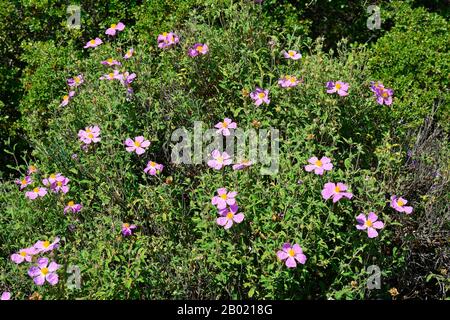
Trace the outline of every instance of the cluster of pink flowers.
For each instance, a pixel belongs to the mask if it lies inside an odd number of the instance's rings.
[[[69,191],[69,187],[68,184],[70,180],[66,177],[64,176],[60,173],[55,173],[57,174],[51,174],[49,177],[42,180],[43,185],[47,187],[50,187],[51,190],[56,193],[61,192],[65,194]]]
[[[70,100],[75,96],[76,92],[74,89],[78,88],[84,81],[83,75],[81,74],[80,74],[76,76],[67,80],[67,83],[70,89],[67,95],[63,96],[63,99],[59,106],[67,106]]]
[[[46,253],[58,248],[60,239],[57,236],[53,242],[47,241],[38,241],[31,247],[25,248],[18,251],[18,252],[11,255],[11,259],[14,263],[19,264],[26,262],[31,262],[36,261],[36,265],[32,266],[28,269],[28,275],[33,278],[35,285],[42,286],[46,281],[52,285],[52,286],[57,284],[59,280],[58,276],[56,272],[60,267],[57,263],[53,261],[49,263],[48,258],[42,257],[34,259],[35,256],[41,254]]]
[[[216,220],[217,224],[224,227],[224,229],[229,229],[235,223],[241,223],[244,219],[244,214],[238,212],[238,206],[235,197],[237,196],[237,192],[233,191],[229,192],[228,193],[226,188],[219,188],[217,191],[217,196],[214,196],[211,201],[212,204],[217,207],[219,216]]]
[[[391,105],[392,103],[393,97],[392,99],[393,94],[393,90],[390,88],[385,88],[382,82],[378,81],[379,82],[371,82],[371,90],[375,95],[377,103],[381,105],[385,104],[386,105]]]
[[[179,43],[179,37],[175,34],[172,32],[165,32],[157,36],[158,47],[162,49],[170,48],[171,47]]]

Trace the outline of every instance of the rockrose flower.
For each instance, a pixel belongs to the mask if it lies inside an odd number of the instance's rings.
[[[358,215],[356,218],[358,225],[355,226],[359,230],[367,230],[368,236],[369,238],[373,238],[378,236],[378,233],[376,229],[381,229],[384,227],[384,223],[381,221],[377,221],[378,217],[374,212],[370,212],[367,217],[363,214]]]
[[[332,198],[334,204],[338,201],[343,197],[350,199],[353,197],[353,194],[349,192],[344,192],[347,190],[347,186],[345,184],[341,183],[337,183],[337,184],[328,182],[324,186],[324,188],[321,193],[324,199],[326,200]]]
[[[107,60],[101,61],[101,64],[104,65],[110,66],[114,66],[116,65],[121,66],[121,63],[118,61],[112,58],[108,58]]]
[[[228,152],[224,152],[221,154],[219,150],[216,150],[212,151],[211,155],[213,159],[209,160],[207,163],[208,166],[214,169],[219,170],[223,167],[232,163],[232,159],[230,157],[227,153]]]
[[[237,128],[237,124],[230,119],[229,118],[225,118],[222,122],[217,123],[215,126],[215,128],[219,129],[215,132],[218,134],[222,134],[224,136],[229,136],[230,134],[230,130],[228,129],[235,129]]]
[[[48,240],[44,241],[38,240],[33,246],[33,248],[37,250],[37,253],[44,253],[52,250],[58,248],[60,240],[59,236],[58,238],[57,236],[53,242],[49,242]]]
[[[32,190],[25,193],[25,196],[31,200],[33,200],[37,198],[38,197],[44,197],[47,193],[47,189],[42,187],[37,187]]]
[[[137,228],[137,227],[138,226],[127,223],[123,223],[121,232],[123,236],[131,236],[133,232],[133,230]]]
[[[256,91],[251,92],[250,95],[251,98],[254,102],[256,106],[260,106],[262,103],[269,104],[270,104],[269,94],[269,90],[267,89],[265,90],[261,88],[258,87],[254,90]]]
[[[96,143],[100,141],[101,140],[100,135],[100,128],[97,126],[89,126],[91,127],[86,127],[85,130],[79,130],[78,136],[81,141],[85,144],[87,145],[92,143]]]
[[[35,285],[42,286],[46,281],[52,285],[52,286],[57,284],[59,280],[56,270],[60,268],[60,265],[59,265],[53,261],[49,264],[49,260],[46,258],[38,258],[36,266],[32,266],[28,271],[28,275],[33,278]]]
[[[278,80],[278,83],[281,87],[286,88],[296,87],[300,82],[301,81],[296,78],[298,77],[286,75]]]
[[[118,31],[123,31],[125,27],[125,25],[121,22],[116,23],[118,24],[112,24],[109,26],[111,27],[106,30],[105,34],[113,36],[117,34],[115,33]]]
[[[191,57],[195,57],[199,55],[204,55],[208,53],[209,49],[207,45],[208,44],[202,44],[198,43],[196,44],[188,50],[188,55]]]
[[[413,210],[413,207],[409,206],[407,206],[405,205],[409,202],[407,200],[401,197],[397,198],[396,194],[391,196],[390,206],[394,209],[399,212],[404,212],[407,214],[411,214]]]
[[[330,81],[326,83],[327,93],[330,93],[328,94],[336,93],[341,96],[347,96],[348,94],[349,84],[344,82],[338,81],[334,82]]]
[[[22,179],[16,179],[15,182],[17,184],[20,186],[20,190],[22,190],[33,182],[33,181],[30,176],[26,176]]]
[[[154,176],[158,174],[163,171],[164,166],[155,162],[151,161],[149,161],[145,169],[144,168],[144,172],[150,175],[152,175]]]
[[[323,175],[324,171],[330,171],[333,167],[333,166],[330,159],[326,157],[322,157],[320,160],[316,157],[312,157],[307,161],[311,164],[305,166],[305,171],[310,172],[314,170],[314,173],[318,175]]]
[[[71,211],[72,213],[76,213],[80,211],[82,209],[82,205],[81,204],[77,204],[73,201],[69,201],[65,207],[64,209],[64,213],[68,213],[66,212]]]
[[[233,165],[232,168],[234,170],[242,170],[252,165],[253,163],[252,161],[245,159]]]
[[[82,74],[78,74],[80,75],[74,77],[67,80],[68,85],[71,87],[77,87],[83,83],[84,81],[83,76]]]
[[[134,53],[134,49],[132,48],[130,49],[129,49],[123,57],[124,59],[128,59],[132,57]]]
[[[277,256],[281,261],[285,260],[285,265],[289,268],[294,268],[298,265],[296,263],[305,264],[307,259],[305,255],[303,253],[302,249],[298,244],[294,244],[292,247],[290,243],[284,243],[282,247],[282,250],[277,251]]]
[[[114,71],[104,75],[99,78],[101,80],[107,80],[111,81],[114,80],[118,80],[122,81],[123,77],[123,76],[118,70],[114,70]]]
[[[32,165],[31,164],[28,168],[27,174],[30,175],[36,173],[38,170],[36,166]]]
[[[237,192],[233,191],[227,192],[227,188],[220,188],[216,191],[218,195],[213,197],[211,201],[212,204],[216,206],[220,210],[225,208],[228,206],[226,205],[231,206],[236,204],[236,202],[235,198],[237,194]]]
[[[371,82],[371,91],[374,92],[378,104],[383,105],[383,104],[387,105],[391,105],[392,103],[393,90],[390,88],[385,88],[383,84],[379,81],[377,82]]]
[[[146,140],[143,136],[136,136],[133,141],[131,138],[127,138],[125,142],[126,147],[126,151],[130,152],[134,152],[138,155],[144,154],[146,147],[147,149],[150,145],[150,141]]]
[[[85,46],[83,47],[86,48],[94,48],[98,46],[104,42],[99,38],[98,37],[96,38],[91,40],[87,42]]]
[[[217,224],[224,227],[224,229],[229,229],[235,223],[241,223],[244,219],[244,214],[240,213],[237,213],[238,209],[238,205],[235,205],[228,208],[225,208],[219,211],[220,217],[216,219]]]
[[[25,261],[27,262],[31,262],[32,258],[32,256],[39,252],[38,251],[38,250],[33,247],[30,248],[26,248],[19,250],[19,252],[11,255],[11,259],[14,263],[19,264]]]
[[[297,60],[301,58],[302,56],[301,54],[294,50],[288,50],[283,52],[284,57],[287,59]]]
[[[60,106],[66,106],[69,102],[71,98],[75,95],[75,91],[70,91],[68,94],[68,95],[63,96],[63,99],[61,103],[60,102]]]

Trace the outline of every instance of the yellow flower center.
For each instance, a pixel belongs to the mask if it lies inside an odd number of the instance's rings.
[[[24,251],[21,251],[20,254],[20,255],[24,257],[28,254]]]
[[[27,185],[27,180],[25,179],[24,178],[21,182],[21,184],[25,185],[26,183]]]
[[[79,83],[81,81],[79,77],[77,75],[74,79],[75,83]]]
[[[262,92],[258,94],[258,97],[261,99],[265,97],[265,93]]]
[[[117,25],[115,24],[111,24],[110,28],[111,27],[112,28],[116,28]]]
[[[371,220],[367,220],[365,223],[366,226],[368,227],[372,227],[373,224]]]
[[[289,81],[292,83],[295,83],[296,79],[297,80],[295,76],[291,76],[293,77],[289,77]]]
[[[340,89],[341,88],[341,84],[340,83],[336,83],[335,86],[336,89]]]
[[[57,185],[61,187],[62,186],[62,182],[61,181],[57,181]]]
[[[74,206],[74,201],[69,201],[67,205],[70,206]]]
[[[38,193],[39,192],[39,188],[37,187],[33,189],[33,192]]]
[[[56,175],[55,174],[51,174],[50,177],[51,179],[55,179],[56,177]]]
[[[88,136],[88,138],[93,139],[93,137],[94,137],[92,133],[89,133]]]
[[[383,97],[386,98],[388,97],[388,94],[385,90],[382,94]]]
[[[223,128],[227,128],[228,127],[228,123],[224,122],[222,124]]]
[[[114,59],[111,58],[107,59],[108,64],[109,63],[112,63],[114,61],[112,60]]]
[[[125,228],[129,228],[130,225],[128,223],[124,223],[123,226]]]
[[[224,159],[222,158],[224,157],[220,156],[217,158],[217,162],[222,163]]]
[[[339,193],[341,191],[339,187],[337,185],[334,189],[335,193]]]
[[[405,205],[405,204],[400,198],[397,202],[397,205],[401,207]]]
[[[150,166],[153,167],[157,166],[156,165],[156,163],[154,162],[150,162]]]
[[[63,95],[63,100],[68,100],[69,98],[68,94],[67,96],[66,94],[64,97]]]
[[[292,257],[296,256],[295,255],[295,252],[292,248],[288,250],[288,255]]]
[[[323,165],[321,160],[317,160],[315,163],[316,166],[321,167],[323,166],[321,165]]]
[[[295,51],[289,51],[288,53],[290,57],[293,57],[295,55]]]
[[[203,46],[199,46],[195,49],[199,52],[201,52],[203,50]]]
[[[48,268],[43,268],[42,267],[41,272],[43,275],[47,275],[49,271]]]
[[[43,244],[44,247],[46,248],[50,246],[50,242],[49,241],[45,241]]]
[[[90,44],[95,44],[95,40],[90,40]]]
[[[220,197],[224,200],[228,199],[227,198],[227,194],[222,194]]]
[[[168,33],[167,32],[163,32],[162,36],[163,34],[163,37],[167,37]]]
[[[134,144],[136,147],[140,147],[141,143],[139,141],[135,141]]]
[[[112,78],[114,77],[114,73],[109,73],[109,77]]]
[[[229,219],[231,219],[235,216],[234,215],[232,212],[228,212],[226,216],[228,220]]]
[[[36,171],[36,167],[34,166],[30,166],[29,169],[30,172],[32,172]]]

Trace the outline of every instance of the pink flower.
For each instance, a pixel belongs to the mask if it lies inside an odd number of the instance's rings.
[[[341,183],[336,183],[338,184],[327,182],[324,186],[324,188],[321,193],[324,199],[326,200],[332,198],[334,204],[338,201],[343,197],[350,199],[353,197],[353,194],[348,192],[344,192],[347,190],[347,186],[345,184]]]
[[[179,37],[172,32],[164,32],[164,33],[159,35],[157,39],[158,43],[158,47],[162,49],[171,47],[179,42]]]
[[[130,49],[129,49],[123,57],[124,59],[128,59],[132,57],[134,53],[134,49],[132,48]]]
[[[413,210],[413,207],[409,206],[405,206],[408,202],[407,200],[401,197],[397,198],[396,194],[391,196],[390,206],[394,209],[399,212],[404,212],[407,214],[411,214]]]
[[[60,102],[60,106],[66,106],[69,102],[71,98],[75,95],[75,91],[70,91],[68,94],[68,95],[63,96],[63,99],[61,103]]]
[[[242,170],[252,165],[253,164],[252,161],[250,161],[246,159],[245,159],[240,162],[235,164],[232,166],[233,170]]]
[[[215,132],[218,134],[222,134],[224,136],[229,136],[230,134],[230,130],[228,129],[235,129],[237,128],[237,124],[230,119],[229,118],[225,118],[223,122],[220,122],[215,125],[215,128],[219,129]]]
[[[298,60],[299,59],[303,56],[302,55],[296,51],[292,50],[288,50],[287,52],[285,51],[283,51],[283,54],[286,59]]]
[[[67,82],[70,87],[77,87],[83,83],[84,82],[83,75],[81,74],[77,76],[76,76],[73,78],[68,79]]]
[[[27,174],[30,175],[36,173],[38,170],[36,166],[32,165],[31,164],[28,168]]]
[[[76,213],[80,211],[82,209],[82,205],[80,204],[75,204],[74,201],[69,201],[64,209],[64,211],[65,215],[68,211],[72,211],[72,213]]]
[[[85,46],[83,47],[86,48],[94,48],[103,43],[103,41],[99,38],[98,37],[96,38],[91,40],[87,42]]]
[[[134,73],[125,72],[122,74],[121,83],[125,86],[127,86],[133,82],[136,77],[136,74]]]
[[[326,83],[327,93],[331,93],[330,94],[337,92],[339,96],[347,96],[348,94],[349,84],[344,82],[338,81],[334,82],[330,81]]]
[[[112,58],[108,58],[107,60],[101,61],[101,64],[111,66],[117,65],[120,66],[121,64],[120,62]]]
[[[115,35],[117,31],[121,31],[124,30],[125,26],[122,22],[118,22],[117,24],[111,24],[110,28],[107,29],[105,33],[105,34],[113,36]]]
[[[269,93],[269,92],[267,89],[265,90],[261,88],[258,87],[254,90],[256,91],[251,92],[250,95],[251,98],[254,102],[256,106],[260,106],[262,103],[269,104],[270,104]]]
[[[110,80],[108,81],[115,80],[120,80],[120,82],[123,78],[123,76],[118,70],[114,70],[114,71],[104,75],[99,78],[101,80]]]
[[[220,210],[226,208],[227,205],[231,206],[236,204],[236,202],[235,198],[237,194],[237,192],[233,191],[227,192],[227,188],[219,188],[217,191],[218,195],[213,197],[211,201],[212,204],[216,206]]]
[[[138,228],[137,227],[136,225],[131,225],[127,223],[123,223],[121,233],[122,231],[123,236],[131,236],[134,229]]]
[[[59,247],[58,243],[60,242],[60,238],[58,237],[56,237],[54,241],[51,243],[48,241],[38,241],[34,244],[33,248],[37,250],[36,254],[37,253],[42,253],[50,251]]]
[[[100,141],[101,140],[100,135],[100,128],[97,126],[92,126],[90,127],[86,127],[85,130],[79,130],[78,136],[81,141],[85,144],[87,145],[91,143],[96,143]]]
[[[333,167],[333,166],[330,159],[326,157],[322,157],[320,160],[316,157],[312,157],[307,161],[311,164],[305,166],[305,171],[310,172],[314,170],[314,173],[318,175],[323,175],[324,171],[330,171]]]
[[[33,278],[35,284],[39,286],[43,285],[47,281],[52,285],[56,285],[59,280],[56,270],[60,268],[60,265],[59,265],[53,261],[49,264],[49,260],[46,258],[39,258],[37,261],[37,266],[31,267],[28,271],[28,275]]]
[[[0,298],[0,300],[10,300],[11,296],[11,293],[9,292],[3,292]]]
[[[23,261],[30,262],[31,262],[32,258],[32,256],[39,252],[38,251],[38,250],[33,247],[29,248],[27,248],[19,250],[19,252],[11,255],[11,260],[17,264],[19,264],[23,262]]]
[[[150,141],[146,140],[143,136],[136,136],[134,140],[127,138],[125,142],[126,147],[126,151],[131,152],[136,152],[137,155],[140,155],[144,153],[146,148],[150,147]]]
[[[146,168],[145,167],[144,172],[154,176],[158,174],[163,171],[164,166],[155,162],[151,161],[149,161]]]
[[[198,43],[196,44],[188,50],[188,55],[191,57],[195,57],[201,54],[202,55],[204,55],[208,53],[209,49],[207,45],[208,44],[204,44]]]
[[[224,229],[229,229],[233,224],[234,223],[241,223],[244,219],[244,214],[240,213],[237,213],[238,209],[238,205],[234,205],[228,208],[225,208],[219,211],[220,216],[216,221],[218,225],[223,226],[224,226]]]
[[[26,176],[22,179],[16,179],[15,182],[16,184],[20,185],[20,190],[22,190],[33,182],[33,181],[30,176]]]
[[[284,88],[288,88],[297,86],[300,82],[295,76],[291,76],[287,75],[282,78],[279,79],[278,82],[279,85]]]
[[[294,268],[297,266],[297,262],[301,264],[305,264],[307,259],[305,255],[303,253],[302,248],[297,244],[293,244],[295,245],[291,246],[290,243],[284,243],[281,250],[278,251],[277,254],[278,259],[282,261],[286,259],[285,265],[289,268]]]
[[[65,195],[69,190],[68,182],[70,181],[70,180],[58,172],[57,174],[53,174],[48,177],[50,178],[46,178],[42,180],[42,182],[45,186],[49,186],[52,191],[56,193],[62,191]]]
[[[374,212],[370,212],[367,217],[363,214],[358,215],[356,218],[358,225],[355,227],[359,230],[365,230],[367,229],[368,236],[369,238],[373,238],[378,236],[378,232],[375,230],[384,228],[384,223],[381,221],[377,221],[378,217]]]
[[[47,193],[47,189],[45,188],[37,187],[30,191],[26,192],[25,195],[25,196],[31,200],[33,200],[37,198],[38,197],[44,197]]]
[[[208,166],[217,170],[219,170],[224,166],[229,165],[232,163],[232,159],[230,159],[230,156],[225,152],[221,153],[217,150],[213,150],[211,154],[213,158],[214,159],[209,160],[207,163]]]

